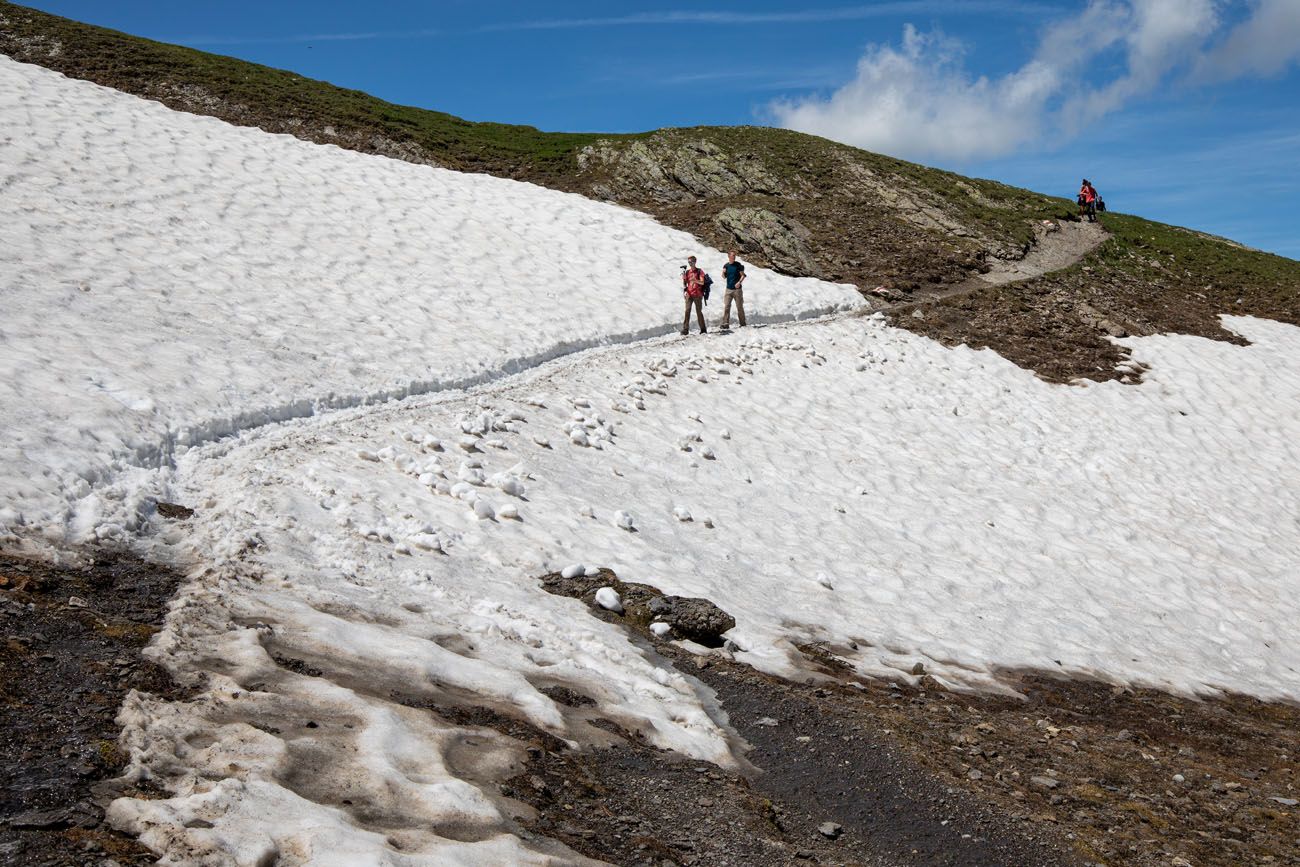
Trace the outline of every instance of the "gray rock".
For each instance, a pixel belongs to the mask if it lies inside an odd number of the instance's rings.
[[[704,598],[663,596],[670,604],[672,608],[661,615],[661,619],[670,624],[677,633],[704,646],[715,647],[723,645],[723,634],[735,627],[736,623],[735,618]]]
[[[1038,787],[1048,789],[1055,789],[1060,785],[1060,781],[1054,778],[1046,776],[1032,776],[1030,779],[1031,784]]]
[[[579,168],[583,173],[596,172],[609,173],[615,182],[611,185],[600,184],[602,190],[617,191],[620,198],[635,198],[646,196],[661,202],[685,201],[756,193],[780,195],[787,189],[767,170],[761,160],[745,155],[730,154],[709,140],[684,138],[680,134],[660,133],[647,139],[626,144],[603,140],[582,149],[577,156]]]
[[[739,245],[747,249],[760,251],[778,272],[802,276],[824,276],[808,245],[811,238],[811,232],[796,220],[784,217],[766,209],[751,207],[724,208],[714,219],[719,228],[733,237]]]
[[[818,832],[823,836],[833,840],[841,836],[843,830],[841,825],[833,822],[827,821],[818,826]]]

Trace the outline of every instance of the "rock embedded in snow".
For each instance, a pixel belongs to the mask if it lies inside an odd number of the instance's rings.
[[[602,587],[595,593],[595,600],[598,605],[603,608],[621,614],[624,610],[618,592],[611,587]]]

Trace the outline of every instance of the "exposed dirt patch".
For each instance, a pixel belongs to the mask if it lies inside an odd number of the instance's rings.
[[[1263,254],[1235,259],[1227,243],[1210,241],[1198,234],[1107,213],[1101,223],[1114,231],[1109,239],[1075,265],[1028,280],[983,288],[973,281],[962,292],[913,297],[891,307],[887,314],[892,324],[949,344],[990,349],[1052,382],[1068,382],[1076,379],[1138,381],[1134,370],[1116,369],[1130,354],[1108,338],[1173,332],[1240,344],[1246,341],[1221,327],[1222,314],[1252,315],[1300,325],[1300,277],[1291,261]]]
[[[1007,672],[1004,678],[1023,698],[950,692],[920,671],[918,684],[861,680],[829,646],[802,647],[810,666],[809,683],[799,684],[767,677],[731,660],[725,650],[698,657],[672,643],[658,643],[655,650],[713,689],[736,731],[755,747],[747,758],[764,772],[749,781],[754,791],[771,801],[791,839],[806,840],[806,831],[829,819],[844,827],[839,841],[860,840],[868,850],[902,864],[971,864],[1242,865],[1300,865],[1300,707],[1234,696],[1200,700],[1088,681],[1064,680],[1040,673]],[[640,623],[593,606],[592,615],[623,624],[649,642],[654,640]],[[817,850],[830,863],[851,863],[848,850]]]
[[[160,694],[174,694],[173,682],[161,668],[142,659],[141,652],[159,626],[179,578],[174,572],[121,555],[93,554],[89,566],[63,570],[0,555],[0,619],[5,639],[0,659],[0,863],[28,865],[87,865],[109,857],[121,864],[147,864],[156,860],[146,849],[102,824],[105,783],[121,771],[125,758],[118,750],[115,718],[126,692],[131,689]]]
[[[517,794],[560,825],[563,840],[578,851],[626,864],[643,863],[645,850],[612,852],[599,849],[622,822],[656,857],[676,863],[786,864],[810,861],[829,864],[954,865],[1023,867],[1080,863],[1055,829],[1029,828],[982,803],[980,799],[934,775],[856,711],[857,696],[844,687],[795,684],[763,676],[723,655],[700,658],[668,642],[657,648],[682,671],[698,678],[714,690],[733,727],[754,749],[745,757],[760,771],[750,778],[650,749],[633,737],[613,752],[597,750],[556,756],[529,767],[545,784],[516,785]],[[546,575],[542,585],[552,592],[591,600],[594,586],[618,586],[631,597],[644,585],[620,583],[611,571],[572,580]],[[693,814],[698,825],[742,829],[739,841],[714,831],[716,847],[701,851],[687,830]],[[625,624],[648,639],[651,635],[633,603],[626,617],[594,606],[596,617]],[[652,850],[648,841],[666,842],[667,850]]]

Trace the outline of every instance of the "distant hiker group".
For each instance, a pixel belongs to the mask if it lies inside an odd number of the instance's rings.
[[[1078,196],[1079,214],[1080,218],[1086,216],[1089,222],[1097,222],[1097,213],[1106,211],[1104,201],[1088,179],[1083,179]]]
[[[696,314],[700,333],[707,333],[708,329],[703,310],[704,305],[710,297],[713,280],[709,275],[697,266],[696,256],[688,256],[687,264],[681,267],[682,290],[685,301],[685,312],[681,330],[682,335],[689,335],[692,308]],[[736,260],[736,251],[730,251],[723,272],[725,282],[724,307],[720,330],[730,330],[731,308],[734,301],[740,328],[746,326],[742,285],[746,276],[743,264]]]

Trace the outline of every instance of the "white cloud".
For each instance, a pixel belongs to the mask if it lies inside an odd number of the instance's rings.
[[[772,107],[782,125],[891,153],[977,158],[1010,151],[1036,135],[1044,104],[1060,87],[1060,73],[1050,65],[1036,61],[996,81],[984,77],[972,78],[964,71],[962,45],[939,34],[922,34],[909,24],[905,29],[901,47],[873,46],[859,62],[855,79],[824,100],[811,99],[796,103],[778,103]]]
[[[1293,63],[1300,61],[1300,0],[1256,0],[1252,17],[1233,29],[1222,42],[1201,59],[1196,71],[1197,80],[1223,80],[1246,76],[1267,76],[1280,73]]]
[[[870,45],[860,60],[855,78],[828,96],[775,102],[769,107],[780,125],[898,156],[972,160],[1011,154],[1047,136],[1070,136],[1191,68],[1223,78],[1276,71],[1300,54],[1300,0],[1258,0],[1250,16],[1213,50],[1206,47],[1222,28],[1218,12],[1221,0],[1092,0],[1081,12],[1046,27],[1030,60],[1016,70],[998,77],[974,76],[965,68],[962,44],[939,33],[922,33],[907,24],[901,45]],[[1122,61],[1116,74],[1088,84],[1093,68],[1107,69],[1109,56],[1117,51]],[[1247,48],[1258,41],[1267,46],[1262,55]],[[1256,34],[1260,27],[1272,29],[1267,40]]]

